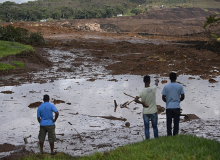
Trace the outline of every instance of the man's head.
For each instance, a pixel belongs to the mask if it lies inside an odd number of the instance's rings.
[[[150,76],[146,75],[146,77],[145,75],[143,79],[144,83],[150,83]]]
[[[49,95],[44,95],[43,98],[44,103],[45,102],[49,102],[50,98]]]
[[[169,76],[170,80],[172,81],[176,81],[177,77],[177,74],[173,72],[171,72]]]

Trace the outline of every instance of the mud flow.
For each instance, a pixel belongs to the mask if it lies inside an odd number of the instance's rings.
[[[25,84],[18,86],[5,86],[0,88],[1,99],[0,110],[1,116],[0,121],[2,122],[0,128],[1,132],[0,139],[0,144],[10,144],[16,146],[24,146],[28,150],[35,153],[39,153],[38,142],[38,136],[39,126],[36,116],[37,108],[42,101],[42,96],[47,93],[51,98],[51,103],[55,104],[59,111],[60,115],[56,123],[57,142],[55,144],[56,150],[68,153],[74,156],[85,155],[93,153],[96,151],[105,151],[120,146],[134,142],[142,141],[144,137],[143,123],[142,118],[142,106],[131,101],[134,99],[127,95],[136,96],[143,86],[142,76],[126,75],[109,76],[98,76],[92,80],[89,78],[78,78],[58,80],[42,84],[38,83]],[[187,133],[202,136],[220,141],[218,132],[219,128],[219,106],[220,100],[218,96],[219,90],[219,83],[211,83],[207,80],[200,79],[199,76],[180,75],[177,79],[184,87],[186,98],[181,104],[182,110],[182,114],[193,114],[200,118],[196,120],[184,121],[184,117],[181,116],[180,133]],[[157,104],[165,108],[165,104],[161,98],[161,93],[164,85],[170,82],[168,78],[157,75],[152,75],[152,84],[157,77],[160,81],[157,91]],[[166,136],[166,125],[165,112],[159,113],[159,132],[160,136]],[[11,152],[6,150],[0,153],[2,157]],[[45,151],[49,152],[49,145],[47,141],[45,144]],[[121,106],[126,102],[132,102],[125,107]],[[118,106],[116,110],[114,100]],[[214,80],[219,81],[220,77],[218,77]],[[151,139],[153,135],[151,128]],[[125,124],[129,122],[129,127]],[[17,150],[22,149],[18,147]]]
[[[55,147],[58,152],[64,152],[74,156],[88,155],[93,153],[106,151],[123,145],[144,140],[144,129],[142,117],[142,106],[134,103],[133,99],[144,86],[142,76],[147,74],[152,76],[151,86],[157,77],[160,81],[156,94],[159,118],[158,126],[159,130],[159,136],[166,136],[166,126],[165,103],[161,100],[163,86],[170,82],[168,78],[170,72],[174,71],[179,75],[177,81],[184,86],[185,94],[185,99],[181,104],[182,109],[180,127],[180,134],[190,134],[220,141],[219,125],[220,115],[220,98],[219,94],[220,88],[219,84],[220,80],[220,51],[218,46],[214,47],[210,42],[210,34],[202,27],[207,17],[213,13],[220,13],[219,9],[211,9],[207,12],[202,9],[192,8],[167,9],[153,10],[148,14],[143,14],[135,16],[126,16],[103,19],[67,20],[41,23],[35,22],[15,22],[12,26],[25,28],[32,32],[40,31],[47,42],[47,46],[35,47],[36,53],[0,58],[0,62],[8,62],[14,60],[25,62],[25,69],[16,70],[9,72],[0,72],[0,132],[0,159],[10,155],[15,157],[15,152],[21,154],[39,153],[38,141],[39,125],[37,119],[37,108],[43,101],[43,94],[50,94],[50,102],[56,105],[60,115],[56,123],[56,138]],[[79,30],[78,26],[83,26],[95,24],[99,26],[98,30],[92,30],[92,25],[89,30]],[[48,140],[46,139],[44,151],[50,152]],[[219,27],[213,29],[214,33],[219,33]],[[149,132],[153,139],[152,127]],[[1,25],[10,24],[5,22]]]

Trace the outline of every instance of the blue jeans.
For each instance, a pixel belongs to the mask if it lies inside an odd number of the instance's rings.
[[[158,121],[158,116],[157,112],[153,114],[143,114],[143,118],[145,130],[145,135],[146,139],[150,139],[149,126],[149,121],[151,120],[154,133],[154,137],[157,138],[158,136],[158,129],[157,125]]]

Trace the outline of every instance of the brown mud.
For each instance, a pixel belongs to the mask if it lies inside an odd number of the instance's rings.
[[[41,32],[48,45],[41,47],[35,47],[36,52],[28,53],[22,53],[18,55],[0,58],[0,62],[8,62],[12,60],[17,60],[25,63],[25,69],[19,69],[11,71],[1,71],[0,76],[1,81],[0,86],[9,86],[20,85],[26,83],[41,83],[52,82],[58,79],[74,78],[78,75],[90,74],[88,81],[94,82],[98,75],[122,75],[126,74],[135,75],[156,74],[166,78],[170,72],[174,70],[178,74],[198,76],[202,79],[208,79],[210,83],[220,83],[214,79],[220,75],[220,46],[213,45],[211,41],[209,32],[202,28],[206,19],[209,15],[220,11],[219,9],[209,9],[209,12],[199,8],[179,8],[177,9],[171,9],[151,10],[148,14],[133,16],[102,19],[74,20],[65,20],[53,22],[46,22],[42,23],[36,22],[19,22],[11,23],[12,26],[26,28],[31,31]],[[11,159],[33,153],[21,147],[17,148],[13,145],[4,143],[0,145],[0,152],[19,150],[8,157],[2,159]],[[52,55],[47,52],[51,49],[60,49],[62,52],[69,51],[77,56],[71,61],[71,55],[65,54],[56,59],[51,60]],[[80,139],[97,139],[95,133],[88,136],[86,133],[82,133]],[[100,143],[95,148],[103,148],[113,146],[109,143]],[[198,119],[196,115],[190,115],[185,115],[185,121],[192,119]],[[124,118],[99,116],[98,117],[126,121]],[[182,133],[194,133],[194,129],[182,129]],[[30,108],[38,106],[41,102],[30,103]],[[220,32],[220,28],[218,27],[208,31]],[[54,103],[65,103],[65,101],[54,99]],[[99,66],[104,68],[102,73],[96,71]],[[199,122],[209,125],[208,121],[197,120]],[[4,94],[12,94],[12,91],[3,91]],[[10,23],[0,23],[3,27]],[[116,79],[112,79],[108,81],[119,81]],[[164,79],[161,83],[168,83]],[[121,138],[126,141],[126,136]],[[164,108],[160,106],[162,113]],[[99,126],[90,126],[92,127],[99,128]],[[79,134],[75,135],[76,140]],[[76,116],[78,112],[72,114]],[[135,134],[139,135],[139,130]],[[108,131],[101,130],[103,133]],[[202,131],[201,127],[197,127]],[[72,104],[68,101],[67,104]]]

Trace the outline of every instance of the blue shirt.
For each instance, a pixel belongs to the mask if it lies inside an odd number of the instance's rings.
[[[172,82],[164,86],[162,93],[162,95],[165,95],[166,97],[166,109],[169,109],[180,108],[180,95],[183,94],[184,94],[183,86],[180,84],[176,82]]]
[[[37,118],[41,117],[39,118],[41,118],[40,125],[43,126],[47,126],[54,125],[54,122],[52,121],[53,117],[53,112],[57,112],[58,111],[56,107],[52,104],[48,102],[46,102],[42,103],[38,108],[37,113]]]

